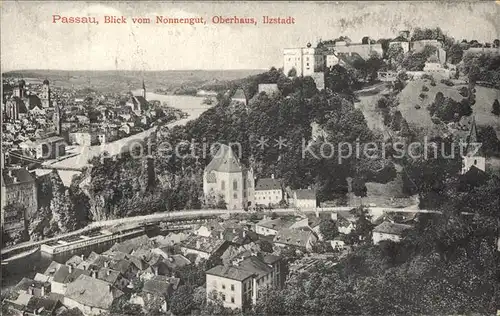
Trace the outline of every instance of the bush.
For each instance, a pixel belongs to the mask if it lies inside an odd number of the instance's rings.
[[[424,100],[425,98],[426,100],[427,96],[425,93],[420,93],[419,98],[420,96],[420,99]]]
[[[459,90],[461,96],[464,96],[462,97],[467,98],[469,93],[468,94],[468,90],[467,87],[461,87]]]
[[[429,88],[428,87],[424,85],[422,88],[422,91],[425,92],[429,91]]]
[[[441,79],[441,81],[440,82],[448,86],[454,86],[454,84],[451,80],[447,79]]]
[[[420,105],[416,104],[415,107],[415,109],[419,109],[422,107]]]
[[[434,81],[434,79],[432,75],[428,74],[424,74],[420,77],[423,79],[428,79],[432,81]]]
[[[432,81],[431,81],[430,85],[432,86],[436,86],[436,84],[434,80]]]

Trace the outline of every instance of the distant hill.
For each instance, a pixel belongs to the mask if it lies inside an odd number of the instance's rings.
[[[112,70],[98,71],[76,71],[54,70],[28,70],[12,71],[4,73],[3,76],[7,78],[40,78],[47,79],[56,86],[78,89],[89,88],[99,91],[106,92],[118,92],[138,89],[142,87],[142,80],[144,79],[147,90],[152,91],[159,89],[171,91],[181,87],[200,87],[205,83],[217,81],[227,81],[234,80],[265,72],[266,70],[251,69],[249,70],[182,70],[160,71],[130,71],[122,70],[116,71]]]

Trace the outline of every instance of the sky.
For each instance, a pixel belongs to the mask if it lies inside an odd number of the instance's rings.
[[[488,2],[473,2],[469,3],[409,1],[403,2],[267,2],[253,3],[209,2],[141,2],[69,2],[5,1],[1,2],[1,71],[28,69],[97,70],[142,70],[233,69],[264,69],[282,66],[282,49],[289,47],[304,47],[309,41],[314,45],[320,39],[326,40],[336,38],[342,35],[348,36],[356,43],[365,35],[376,39],[397,37],[399,30],[411,30],[416,27],[440,27],[445,33],[457,39],[476,39],[481,42],[491,42],[495,38],[500,38],[500,0]],[[208,21],[213,16],[236,17],[256,17],[258,25],[213,24],[209,22],[205,25],[189,25],[133,24],[130,17],[149,17],[154,20],[157,15],[173,17],[204,17]],[[96,16],[100,21],[99,25],[89,24],[52,24],[52,15],[71,16]],[[275,17],[294,17],[295,25],[264,25],[261,21],[264,15]],[[103,24],[104,15],[124,16],[128,18],[128,24]]]

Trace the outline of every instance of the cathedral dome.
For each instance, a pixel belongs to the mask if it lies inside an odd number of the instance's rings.
[[[20,80],[18,85],[20,86],[18,87],[24,87],[26,84],[26,82],[22,79]]]
[[[48,79],[45,79],[43,82],[44,85],[48,85],[49,83]]]

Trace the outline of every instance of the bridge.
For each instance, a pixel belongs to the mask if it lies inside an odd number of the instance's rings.
[[[103,228],[127,224],[134,224],[138,226],[167,221],[179,222],[200,219],[207,219],[217,217],[222,215],[241,214],[253,214],[243,210],[228,210],[216,209],[214,210],[184,210],[180,211],[156,213],[147,215],[100,221],[96,221],[79,230],[57,236],[39,241],[29,241],[1,249],[2,260],[9,255],[13,255],[39,247],[43,244],[60,240],[66,238],[81,235],[92,231],[96,231]],[[314,214],[329,213],[341,211],[349,211],[355,207],[330,207],[328,208],[312,208],[296,209],[292,208],[284,209],[276,209],[270,210],[265,213],[274,213],[284,215],[292,215],[313,213]],[[412,213],[427,213],[442,214],[439,211],[398,208],[368,207],[370,214],[374,216],[380,216],[385,213],[395,212]]]
[[[380,81],[389,82],[394,82],[397,78],[397,72],[390,71],[386,72],[381,71],[377,72],[377,76]]]

